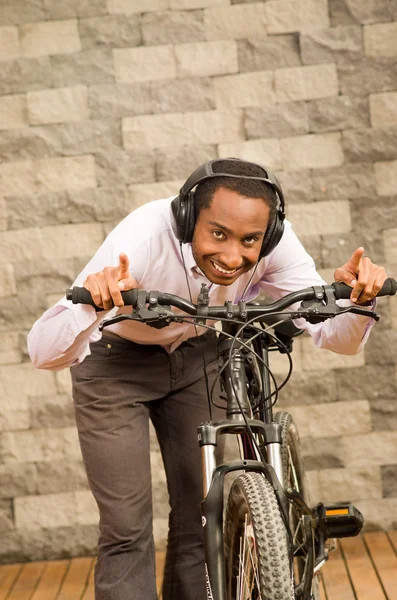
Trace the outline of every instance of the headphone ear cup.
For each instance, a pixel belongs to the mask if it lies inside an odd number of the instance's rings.
[[[259,256],[259,260],[273,251],[281,239],[284,231],[284,215],[278,211],[274,216],[272,222],[268,225],[262,244],[261,250]]]
[[[194,231],[196,219],[195,211],[194,198],[194,192],[190,191],[188,194],[185,201],[185,226],[184,224],[185,230],[184,243],[192,242]]]
[[[173,230],[176,237],[181,243],[192,242],[195,224],[194,197],[193,191],[186,195],[186,197],[182,198],[178,196],[172,200],[171,208],[174,219]]]

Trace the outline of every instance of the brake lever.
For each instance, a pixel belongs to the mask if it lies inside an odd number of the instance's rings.
[[[99,331],[101,331],[108,326],[127,320],[140,322],[152,327],[159,329],[166,327],[170,324],[174,315],[171,310],[171,307],[166,305],[160,306],[156,305],[149,309],[144,308],[140,308],[131,314],[122,313],[114,316],[101,322],[99,326]]]
[[[379,313],[356,306],[342,307],[335,305],[331,309],[326,305],[315,306],[310,302],[302,302],[301,306],[305,309],[297,311],[299,316],[293,318],[305,318],[310,324],[316,324],[344,313],[352,313],[372,318],[376,321],[379,321],[380,317]],[[307,304],[310,306],[303,306]]]

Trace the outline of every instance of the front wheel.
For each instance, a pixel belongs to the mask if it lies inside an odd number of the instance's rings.
[[[275,494],[271,485],[261,473],[249,472],[238,477],[232,485],[229,496],[225,521],[225,555],[227,590],[226,600],[294,600],[294,588],[287,535]]]

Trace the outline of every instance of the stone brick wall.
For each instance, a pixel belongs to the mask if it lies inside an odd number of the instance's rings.
[[[0,10],[0,369],[0,558],[2,562],[95,553],[98,515],[85,478],[74,423],[68,372],[43,372],[32,369],[26,350],[26,334],[37,317],[61,295],[115,224],[139,204],[176,193],[180,184],[200,162],[219,156],[233,155],[262,162],[275,169],[285,190],[289,217],[326,279],[361,244],[373,259],[397,274],[397,69],[397,2],[386,0],[136,0],[2,0]],[[296,372],[279,405],[290,408],[300,426],[313,500],[351,499],[364,511],[369,526],[389,527],[397,524],[397,441],[396,380],[397,304],[394,300],[379,302],[382,316],[362,354],[348,358],[313,349],[310,339],[299,338],[294,349]],[[153,455],[156,541],[163,544],[167,519],[167,500],[158,449],[153,445]],[[274,360],[278,374],[286,369],[281,356]]]

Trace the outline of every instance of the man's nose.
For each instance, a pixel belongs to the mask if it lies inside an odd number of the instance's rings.
[[[226,267],[231,270],[241,267],[244,261],[240,248],[237,247],[237,245],[230,245],[226,251],[226,248],[224,254],[220,257],[225,266]]]

